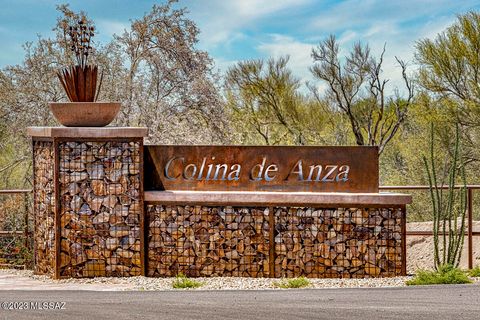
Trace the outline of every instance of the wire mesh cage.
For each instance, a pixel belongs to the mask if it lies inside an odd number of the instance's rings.
[[[59,143],[60,223],[61,233],[60,276],[88,277],[103,276],[129,276],[142,274],[141,243],[141,235],[140,224],[142,208],[140,189],[141,183],[141,159],[140,155],[141,143],[137,141],[132,142],[120,141],[65,141]]]
[[[282,277],[293,277],[304,276],[316,278],[360,278],[381,276],[386,277],[400,275],[402,271],[402,225],[403,213],[401,209],[344,209],[340,208],[330,209],[308,208],[275,208],[275,275]]]
[[[337,209],[284,207],[272,208],[211,207],[202,206],[147,205],[148,225],[148,276],[174,276],[180,273],[196,277],[200,276],[291,277],[305,276],[315,278],[346,278],[389,277],[403,274],[403,254],[402,227],[405,218],[403,209]]]
[[[54,153],[53,142],[49,141],[33,141],[34,167],[34,226],[35,230],[34,233],[35,237],[34,242],[34,271],[38,274],[54,275],[55,271],[55,267],[54,263],[56,250],[55,245],[55,215],[54,211],[55,205],[54,182]]]
[[[148,227],[148,276],[174,276],[180,273],[193,277],[204,276],[229,276],[252,277],[265,277],[270,275],[269,262],[269,208],[216,207],[196,206],[179,206],[147,205]]]

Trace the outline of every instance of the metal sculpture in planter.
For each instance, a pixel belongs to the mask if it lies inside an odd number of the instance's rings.
[[[55,118],[62,124],[66,126],[104,126],[109,124],[115,117],[120,109],[120,103],[114,102],[97,102],[103,78],[102,72],[98,81],[99,70],[97,65],[93,65],[88,63],[93,51],[91,40],[94,35],[94,27],[89,25],[85,20],[79,20],[75,26],[69,26],[67,33],[71,41],[71,50],[75,55],[76,64],[65,68],[56,73],[70,101],[67,103],[50,103],[50,108]]]

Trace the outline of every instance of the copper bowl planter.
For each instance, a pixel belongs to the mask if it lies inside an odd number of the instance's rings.
[[[121,104],[117,102],[51,102],[49,106],[55,118],[63,125],[69,127],[100,127],[105,126],[112,122],[115,117],[119,112]]]

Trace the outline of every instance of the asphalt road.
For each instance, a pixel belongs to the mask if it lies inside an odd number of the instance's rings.
[[[237,319],[454,319],[480,319],[480,285],[452,285],[446,286],[364,289],[318,289],[262,291],[174,291],[152,292],[132,291],[124,292],[74,291],[0,291],[0,302],[23,302],[27,301],[50,302],[65,302],[65,310],[0,310],[0,319],[118,319]]]

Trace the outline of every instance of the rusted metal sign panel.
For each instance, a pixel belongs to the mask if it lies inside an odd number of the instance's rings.
[[[379,179],[378,166],[378,147],[369,147],[263,146],[176,146],[145,146],[145,186],[147,190],[187,190],[232,191],[278,191],[301,192],[334,192],[369,193],[378,192]]]

